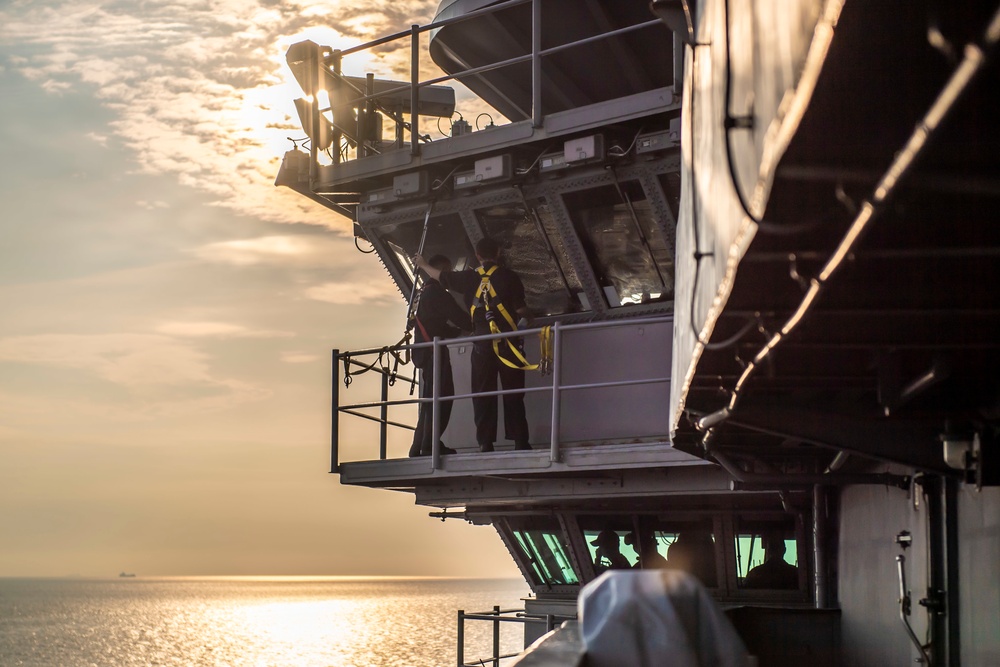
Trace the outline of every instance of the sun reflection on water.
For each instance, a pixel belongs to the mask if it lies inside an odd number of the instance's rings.
[[[75,667],[144,665],[226,667],[407,667],[415,665],[445,665],[454,662],[456,633],[455,609],[482,610],[496,604],[515,607],[524,591],[522,582],[506,580],[397,579],[290,577],[194,577],[118,580],[0,580],[0,664],[27,667]],[[492,638],[489,623],[467,625],[466,653],[470,658],[487,657]],[[505,651],[514,651],[520,646],[520,627],[502,627]]]

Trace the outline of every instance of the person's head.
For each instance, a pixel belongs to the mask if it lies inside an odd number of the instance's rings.
[[[600,532],[596,538],[590,542],[591,545],[596,546],[607,552],[618,552],[620,549],[620,538],[616,532],[610,528],[606,528]]]
[[[480,261],[497,261],[499,257],[499,244],[493,239],[489,237],[484,237],[477,242],[475,249],[477,257]]]
[[[779,559],[783,559],[786,551],[785,543],[783,537],[778,534],[767,534],[762,537],[762,544],[765,551],[765,556],[766,560]]]
[[[452,268],[452,263],[445,255],[437,254],[428,259],[428,264],[439,271],[450,271]]]
[[[656,550],[656,541],[652,534],[645,532],[641,532],[637,535],[635,531],[631,531],[624,539],[626,545],[632,546],[635,551],[644,553]]]

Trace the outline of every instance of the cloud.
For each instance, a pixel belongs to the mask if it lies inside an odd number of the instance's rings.
[[[85,136],[93,141],[99,145],[103,147],[107,147],[108,143],[108,136],[99,133],[93,132],[88,132]]]
[[[218,322],[202,322],[188,321],[184,322],[169,322],[163,323],[156,327],[156,331],[166,335],[185,338],[279,338],[294,337],[294,333],[285,331],[257,330],[249,329],[240,325]]]
[[[293,364],[299,364],[312,363],[320,360],[321,356],[313,354],[295,351],[288,351],[280,353],[280,358],[282,362]]]
[[[362,0],[351,5],[333,0],[292,0],[276,4],[267,0],[149,0],[145,2],[101,5],[80,0],[44,3],[12,3],[0,8],[0,45],[12,54],[6,63],[53,95],[83,86],[93,91],[99,101],[116,115],[109,128],[134,155],[137,172],[174,175],[181,184],[209,194],[216,204],[246,215],[277,222],[302,222],[334,227],[347,232],[346,221],[305,198],[272,184],[290,135],[301,136],[292,101],[301,94],[284,65],[284,52],[291,43],[323,33],[316,41],[346,47],[430,18],[437,3],[431,0],[390,3]],[[406,72],[408,49],[385,48],[348,59],[347,68],[382,75]],[[317,22],[339,27],[317,30]]]
[[[255,238],[212,243],[192,250],[193,254],[205,260],[238,265],[248,265],[285,260],[320,254],[315,240],[309,237],[285,236],[268,236]]]
[[[304,295],[310,299],[340,305],[356,305],[376,303],[390,303],[399,302],[400,294],[393,284],[388,282],[376,284],[361,284],[353,282],[343,281],[339,282],[329,282],[307,288]]]
[[[91,412],[104,410],[111,414],[126,414],[136,417],[224,409],[241,403],[267,398],[269,391],[235,379],[215,377],[210,368],[207,355],[189,344],[166,336],[150,334],[113,334],[91,335],[67,334],[42,334],[0,338],[0,362],[6,362],[78,371],[126,390],[131,400],[112,399],[105,404],[92,396],[78,396],[72,403]]]
[[[170,208],[170,205],[166,202],[159,200],[152,201],[144,200],[136,200],[134,205],[148,210],[163,209]]]

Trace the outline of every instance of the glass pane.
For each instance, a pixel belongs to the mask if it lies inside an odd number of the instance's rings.
[[[446,256],[457,270],[476,265],[475,255],[459,216],[451,214],[432,218],[429,223],[423,250],[423,256],[428,259],[438,254]],[[413,272],[411,257],[417,253],[423,233],[423,218],[374,229],[375,234],[389,249],[391,256],[383,259],[396,265],[410,281],[407,285],[400,285],[400,289],[408,289],[412,286]]]
[[[599,575],[607,569],[631,569],[638,560],[638,554],[630,543],[625,543],[624,538],[631,532],[627,530],[616,530],[609,528],[602,529],[584,529],[584,535],[590,554],[591,560],[594,564],[595,573]]]
[[[680,172],[669,172],[664,174],[659,175],[658,179],[662,190],[666,198],[667,202],[675,221],[679,218],[681,182]]]
[[[798,545],[794,531],[794,521],[751,522],[743,521],[739,522],[735,543],[737,559],[737,580],[739,588],[750,589],[779,589],[790,590],[799,588]]]
[[[570,585],[579,583],[578,577],[571,565],[567,550],[561,539],[558,531],[540,529],[542,530],[514,530],[514,536],[531,566],[536,579],[536,583],[554,585]]]
[[[567,290],[566,284],[579,293],[579,282],[574,273],[565,273],[568,263],[554,258],[547,241],[552,234],[542,235],[532,213],[521,204],[507,204],[480,210],[476,213],[486,233],[500,244],[505,265],[519,275],[524,285],[526,303],[534,316],[555,315],[579,310],[579,303]],[[553,253],[557,249],[553,243]]]
[[[598,574],[607,569],[641,568],[646,569],[668,568],[681,569],[695,576],[708,588],[717,587],[716,542],[711,526],[711,520],[701,521],[660,521],[644,516],[639,523],[639,535],[635,534],[631,521],[621,521],[603,525],[600,518],[582,519],[583,531],[592,561]]]
[[[673,299],[673,259],[671,246],[667,244],[653,215],[653,211],[639,183],[635,181],[621,183],[621,190],[610,185],[564,195],[565,203],[610,306],[615,307],[633,304]]]

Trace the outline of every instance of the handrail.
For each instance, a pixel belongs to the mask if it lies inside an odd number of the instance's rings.
[[[366,348],[362,350],[342,352],[334,349],[333,366],[334,396],[332,410],[335,414],[331,423],[331,472],[339,472],[339,420],[336,415],[342,413],[380,423],[380,460],[386,460],[386,426],[392,426],[411,430],[415,427],[388,419],[388,408],[409,405],[432,404],[432,470],[441,469],[439,445],[440,434],[439,413],[441,403],[482,397],[551,392],[550,461],[560,461],[560,438],[561,397],[564,392],[591,389],[605,389],[667,383],[672,379],[668,376],[567,384],[562,384],[562,337],[566,331],[596,330],[617,327],[637,327],[670,322],[673,318],[666,316],[645,318],[612,320],[563,325],[557,322],[552,325],[552,383],[547,385],[514,389],[499,389],[487,392],[474,392],[444,396],[439,396],[441,346],[463,346],[477,342],[529,336],[543,331],[543,327],[492,334],[485,334],[446,340],[438,338],[431,342],[400,345],[394,348]],[[401,376],[385,367],[377,367],[359,362],[353,357],[383,354],[389,349],[395,352],[429,348],[433,350],[434,391],[432,396],[389,400],[387,395],[389,375]],[[366,368],[381,375],[381,400],[339,405],[339,370],[340,364]],[[379,418],[358,411],[366,409],[380,409]]]
[[[544,120],[541,101],[542,91],[541,60],[545,57],[570,49],[609,39],[655,26],[662,26],[662,22],[656,18],[542,49],[541,44],[541,0],[509,0],[463,14],[421,25],[415,24],[404,30],[344,49],[331,49],[331,54],[320,58],[323,70],[341,78],[342,62],[345,57],[410,37],[410,83],[376,93],[369,88],[363,92],[355,86],[350,86],[363,95],[343,102],[320,110],[317,98],[313,97],[313,136],[318,136],[320,112],[332,111],[333,107],[357,106],[409,91],[411,108],[409,123],[403,118],[383,109],[397,124],[396,140],[397,148],[401,148],[403,133],[409,125],[410,148],[415,157],[420,151],[420,141],[430,139],[420,135],[418,106],[420,89],[449,81],[457,81],[521,63],[531,62],[531,110],[520,110],[530,118],[534,127],[541,127]],[[458,23],[497,13],[523,4],[531,4],[531,43],[529,51],[522,55],[470,68],[424,81],[420,81],[420,35]],[[318,154],[314,141],[310,151],[311,164],[310,185],[314,187],[318,174]],[[335,165],[341,161],[341,147],[338,140],[333,155]],[[364,157],[363,138],[358,139],[358,158]]]
[[[545,624],[545,632],[550,632],[558,622],[575,619],[577,617],[551,614],[529,614],[523,609],[511,609],[503,610],[498,606],[494,606],[492,611],[474,612],[466,612],[460,609],[457,613],[458,618],[457,635],[457,667],[474,667],[492,663],[495,667],[499,667],[501,660],[512,658],[521,654],[517,653],[504,655],[500,654],[500,624],[505,622],[509,623],[532,624]],[[477,620],[488,621],[493,624],[493,638],[492,655],[472,663],[465,663],[464,641],[465,637],[465,620]],[[504,616],[504,614],[515,614],[515,616]]]

